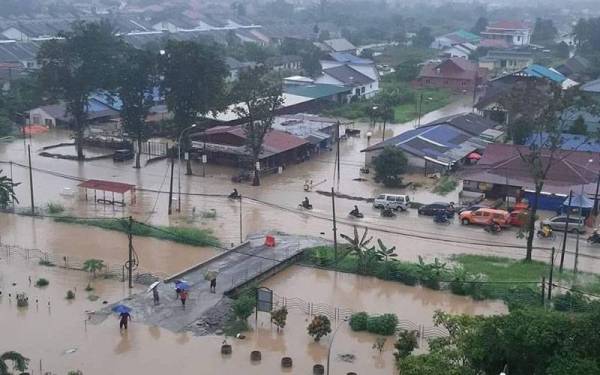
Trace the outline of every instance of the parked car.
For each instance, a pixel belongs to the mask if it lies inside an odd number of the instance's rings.
[[[508,211],[488,208],[481,208],[474,211],[465,211],[459,214],[459,218],[462,224],[467,225],[471,224],[480,225],[487,225],[494,222],[502,226],[507,226],[510,222],[510,215]]]
[[[488,208],[489,206],[482,204],[474,204],[466,206],[460,208],[458,212],[461,213],[465,211],[473,211],[477,210],[481,208]]]
[[[373,208],[382,208],[389,207],[395,210],[399,210],[403,211],[407,210],[408,206],[407,206],[410,201],[409,197],[406,195],[381,194],[373,201]]]
[[[433,216],[439,211],[443,211],[454,214],[454,208],[453,203],[436,202],[434,203],[425,205],[418,208],[418,214],[422,215]]]
[[[576,216],[570,216],[568,220],[568,229],[567,226],[567,215],[559,215],[542,221],[539,227],[548,226],[553,229],[551,230],[558,231],[565,231],[565,229],[572,233],[585,233],[585,218]]]
[[[113,157],[113,161],[117,162],[120,161],[125,161],[133,159],[134,155],[134,154],[133,150],[129,149],[119,149],[114,152]]]

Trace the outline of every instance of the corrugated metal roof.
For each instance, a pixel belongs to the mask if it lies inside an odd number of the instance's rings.
[[[284,89],[287,93],[300,96],[313,98],[317,99],[331,96],[342,93],[346,93],[352,90],[349,87],[326,84],[312,84],[310,85],[292,85],[288,86]]]

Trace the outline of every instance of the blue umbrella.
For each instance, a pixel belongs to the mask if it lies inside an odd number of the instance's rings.
[[[117,304],[119,305],[115,305],[112,309],[112,311],[119,314],[124,313],[128,313],[132,310],[129,307],[121,304]]]
[[[186,281],[180,280],[181,281],[177,281],[175,284],[176,289],[187,290],[189,289],[189,285]]]

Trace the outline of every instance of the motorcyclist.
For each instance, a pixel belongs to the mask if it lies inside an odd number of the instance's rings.
[[[312,207],[309,201],[308,197],[305,197],[301,204],[303,208],[308,208]]]
[[[390,217],[394,216],[394,213],[392,209],[389,205],[386,205],[383,210],[382,212],[382,216],[386,217]]]
[[[495,220],[492,219],[488,224],[488,228],[493,232],[500,232],[502,228],[501,227],[499,223]]]
[[[595,229],[592,234],[588,239],[588,241],[595,243],[599,243],[600,241],[600,233],[598,233],[598,229]]]
[[[550,226],[546,225],[545,224],[542,228],[542,236],[545,238],[547,238],[551,236],[552,234],[552,230]]]
[[[234,188],[232,193],[230,193],[229,198],[231,199],[235,199],[239,198],[239,194],[236,188]]]
[[[358,205],[355,205],[353,210],[350,213],[350,215],[355,216],[360,216],[360,212],[357,206]]]
[[[434,221],[440,223],[444,223],[448,221],[447,212],[444,210],[437,210],[434,217]]]

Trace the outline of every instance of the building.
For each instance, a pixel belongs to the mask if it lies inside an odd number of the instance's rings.
[[[385,147],[395,147],[401,149],[405,154],[408,160],[408,165],[413,169],[424,170],[425,174],[436,172],[452,170],[468,162],[468,157],[474,153],[480,154],[489,143],[497,140],[502,137],[503,132],[497,129],[498,124],[475,114],[469,113],[443,118],[415,129],[410,130],[364,149],[366,164],[371,165],[376,157],[380,155]]]
[[[487,69],[480,69],[478,65],[466,59],[456,57],[445,59],[440,62],[430,62],[424,65],[417,79],[415,80],[414,85],[421,88],[444,88],[462,92],[473,92],[478,84],[486,79],[487,73]]]
[[[30,125],[42,125],[49,128],[60,127],[68,127],[73,120],[72,116],[66,112],[66,106],[63,102],[58,104],[48,105],[32,109],[28,111],[27,124]],[[95,99],[91,99],[88,101],[87,118],[91,123],[102,123],[119,117],[119,111]]]
[[[459,44],[468,43],[473,45],[477,45],[481,39],[480,36],[477,35],[464,30],[460,30],[435,38],[431,45],[431,48],[436,49],[445,49],[453,46]]]
[[[278,56],[275,56],[265,59],[265,65],[276,71],[300,71],[302,68],[302,58],[297,55],[282,55]]]
[[[23,68],[30,69],[36,69],[41,68],[37,59],[37,54],[39,50],[39,42],[27,42],[5,41],[0,41],[0,63],[19,63]]]
[[[467,59],[477,50],[477,46],[473,44],[469,43],[462,43],[460,44],[456,44],[445,49],[443,51],[440,55],[445,58],[458,57],[462,58]]]
[[[590,72],[592,68],[591,62],[585,58],[579,55],[575,55],[567,60],[564,64],[559,65],[556,70],[565,76],[573,80],[578,81],[586,81],[590,76]]]
[[[535,190],[535,184],[531,176],[529,167],[523,160],[522,155],[526,155],[531,152],[528,146],[522,146],[507,144],[490,144],[485,150],[482,157],[477,164],[470,171],[467,167],[463,174],[463,190],[471,192],[482,193],[488,198],[493,199],[508,197],[523,197],[532,202]],[[570,190],[580,192],[582,188],[588,197],[595,197],[596,184],[600,170],[600,153],[585,151],[557,151],[551,156],[549,151],[542,154],[542,163],[547,163],[552,157],[553,163],[547,174],[538,204],[538,209],[555,210],[561,207]]]
[[[306,140],[311,146],[311,151],[316,152],[323,150],[330,150],[332,146],[335,142],[338,120],[303,113],[301,114],[277,116],[274,121],[273,128],[296,136]]]
[[[250,153],[246,147],[246,135],[241,124],[236,126],[219,126],[211,128],[201,133],[192,134],[192,150],[197,154],[206,154],[209,161],[216,163],[251,169],[253,169]],[[260,166],[261,170],[274,169],[305,160],[310,154],[311,145],[307,140],[280,130],[272,129],[264,136],[263,149],[259,157]]]
[[[487,55],[479,59],[479,67],[484,68],[495,74],[505,74],[515,72],[523,69],[530,65],[534,62],[532,53],[527,51],[507,50],[489,50]]]
[[[357,47],[355,46],[345,38],[338,38],[334,39],[325,40],[317,46],[321,48],[328,52],[338,52],[354,54],[355,55],[357,51]]]
[[[345,64],[328,68],[324,68],[321,76],[315,79],[315,83],[342,86],[347,87],[352,89],[349,99],[354,98],[358,99],[363,98],[369,98],[374,96],[379,90],[379,80],[370,77],[354,68]]]
[[[294,77],[287,77],[284,82],[284,91],[285,93],[297,96],[311,98],[316,102],[326,104],[333,102],[334,103],[342,104],[347,102],[348,98],[352,96],[352,88],[350,87],[327,84],[320,84],[316,83],[312,80],[308,82],[304,81],[294,81],[289,79]]]
[[[483,39],[503,40],[510,45],[519,46],[528,46],[531,42],[532,29],[530,25],[521,21],[499,21],[490,23],[484,31],[480,33]]]

